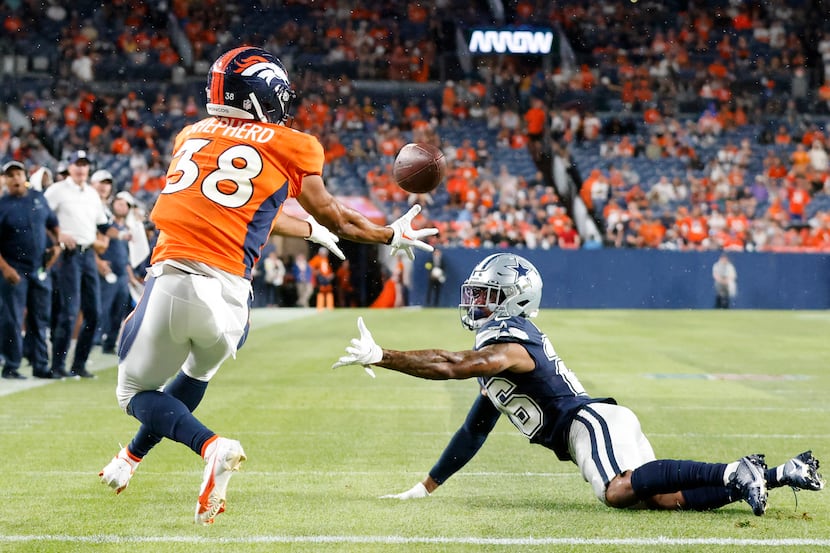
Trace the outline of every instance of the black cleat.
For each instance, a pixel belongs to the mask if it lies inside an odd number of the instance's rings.
[[[768,494],[765,477],[766,466],[763,454],[747,455],[739,460],[739,464],[735,472],[730,475],[729,485],[740,492],[742,497],[750,506],[757,517],[765,513]]]
[[[818,491],[824,488],[825,482],[818,470],[819,466],[819,461],[813,457],[811,451],[807,451],[798,455],[784,464],[783,472],[783,476],[780,480],[781,484],[788,485],[795,489]]]

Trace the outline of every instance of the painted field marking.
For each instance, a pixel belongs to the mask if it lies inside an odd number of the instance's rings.
[[[624,546],[696,546],[707,545],[741,547],[830,547],[830,539],[778,538],[762,539],[712,538],[675,538],[662,536],[642,538],[518,537],[499,538],[459,537],[377,536],[350,536],[344,535],[312,536],[269,535],[237,537],[163,536],[135,536],[101,535],[80,536],[66,535],[0,535],[0,543],[20,543],[43,542],[104,544],[180,543],[189,544],[282,544],[305,543],[382,544],[445,544],[515,546],[563,545]]]
[[[647,379],[653,379],[706,380],[743,381],[775,382],[782,381],[802,381],[811,379],[813,377],[806,375],[778,374],[756,374],[734,373],[652,373],[644,375]]]

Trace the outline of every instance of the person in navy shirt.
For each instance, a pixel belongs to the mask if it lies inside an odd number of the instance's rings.
[[[101,254],[100,258],[107,266],[110,272],[102,275],[100,280],[102,304],[101,319],[101,338],[102,352],[106,354],[115,354],[116,341],[121,324],[130,311],[131,305],[131,298],[128,284],[134,279],[129,262],[129,241],[131,237],[126,221],[127,216],[131,207],[125,197],[117,196],[111,200],[112,228],[117,229],[117,235],[109,240],[108,248]]]
[[[49,370],[46,335],[51,313],[51,283],[47,276],[44,264],[48,257],[59,234],[58,220],[40,191],[28,187],[24,165],[17,161],[10,161],[3,166],[8,193],[0,198],[0,269],[3,277],[0,281],[0,349],[5,359],[2,377],[8,379],[26,379],[19,371],[21,363],[23,345],[22,338],[23,318],[25,310],[27,335],[33,347],[29,353],[35,378],[58,378]]]
[[[768,489],[787,486],[797,489],[820,491],[826,484],[818,471],[819,462],[808,450],[778,466],[767,467],[763,454],[748,455],[728,464],[657,458],[634,413],[611,398],[590,397],[576,376],[565,364],[546,335],[530,319],[538,313],[542,296],[542,279],[537,269],[526,259],[516,254],[500,253],[488,256],[476,266],[462,286],[460,308],[462,325],[476,333],[474,349],[457,352],[435,349],[404,351],[389,350],[378,346],[361,318],[357,319],[361,338],[355,338],[334,366],[363,365],[372,376],[371,364],[425,379],[439,380],[477,378],[480,389],[466,418],[426,477],[407,491],[382,497],[406,500],[427,497],[475,456],[502,415],[506,416],[529,441],[552,450],[560,460],[574,462],[601,502],[613,508],[641,507],[674,510],[710,510],[740,500],[746,501],[758,517],[766,512]]]

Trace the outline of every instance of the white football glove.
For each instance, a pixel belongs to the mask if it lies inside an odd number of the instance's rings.
[[[339,237],[333,233],[327,228],[316,221],[313,216],[309,215],[305,220],[308,222],[311,228],[311,234],[304,239],[318,244],[326,248],[340,259],[345,261],[345,256],[337,245]]]
[[[392,494],[380,496],[380,499],[395,499],[404,500],[425,498],[430,496],[430,494],[425,487],[422,482],[418,482],[417,484],[407,491],[397,494]]]
[[[346,348],[347,355],[340,357],[338,361],[332,365],[332,369],[350,365],[363,365],[367,373],[374,378],[376,373],[368,366],[379,362],[383,356],[382,348],[375,343],[371,333],[366,326],[362,318],[363,317],[359,317],[357,322],[360,333],[360,338],[355,338],[351,340],[351,345]]]
[[[432,252],[434,248],[430,245],[422,241],[421,239],[438,234],[439,230],[436,228],[429,228],[417,230],[412,228],[412,221],[417,214],[421,211],[421,206],[416,204],[404,215],[399,218],[388,226],[392,228],[394,233],[390,244],[391,248],[390,255],[395,255],[400,250],[404,250],[410,261],[414,259],[413,247],[429,252]]]

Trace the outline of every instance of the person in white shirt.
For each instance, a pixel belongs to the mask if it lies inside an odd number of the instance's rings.
[[[85,150],[79,150],[72,153],[68,160],[69,177],[49,187],[44,194],[49,206],[57,216],[61,230],[59,238],[62,250],[60,257],[54,267],[54,280],[58,298],[53,316],[52,347],[52,373],[62,377],[94,377],[86,369],[86,364],[92,345],[100,313],[101,303],[98,272],[96,262],[95,246],[107,248],[98,237],[109,228],[108,219],[97,191],[88,181],[90,166],[90,160]],[[79,310],[83,316],[83,324],[77,342],[70,373],[66,371],[66,360]]]
[[[664,206],[677,199],[674,186],[666,175],[662,175],[657,182],[651,188],[649,195],[649,199],[653,201],[656,205]]]
[[[829,156],[820,140],[815,140],[813,143],[811,148],[808,153],[811,167],[817,172],[822,173],[827,171],[830,166],[830,156]]]

